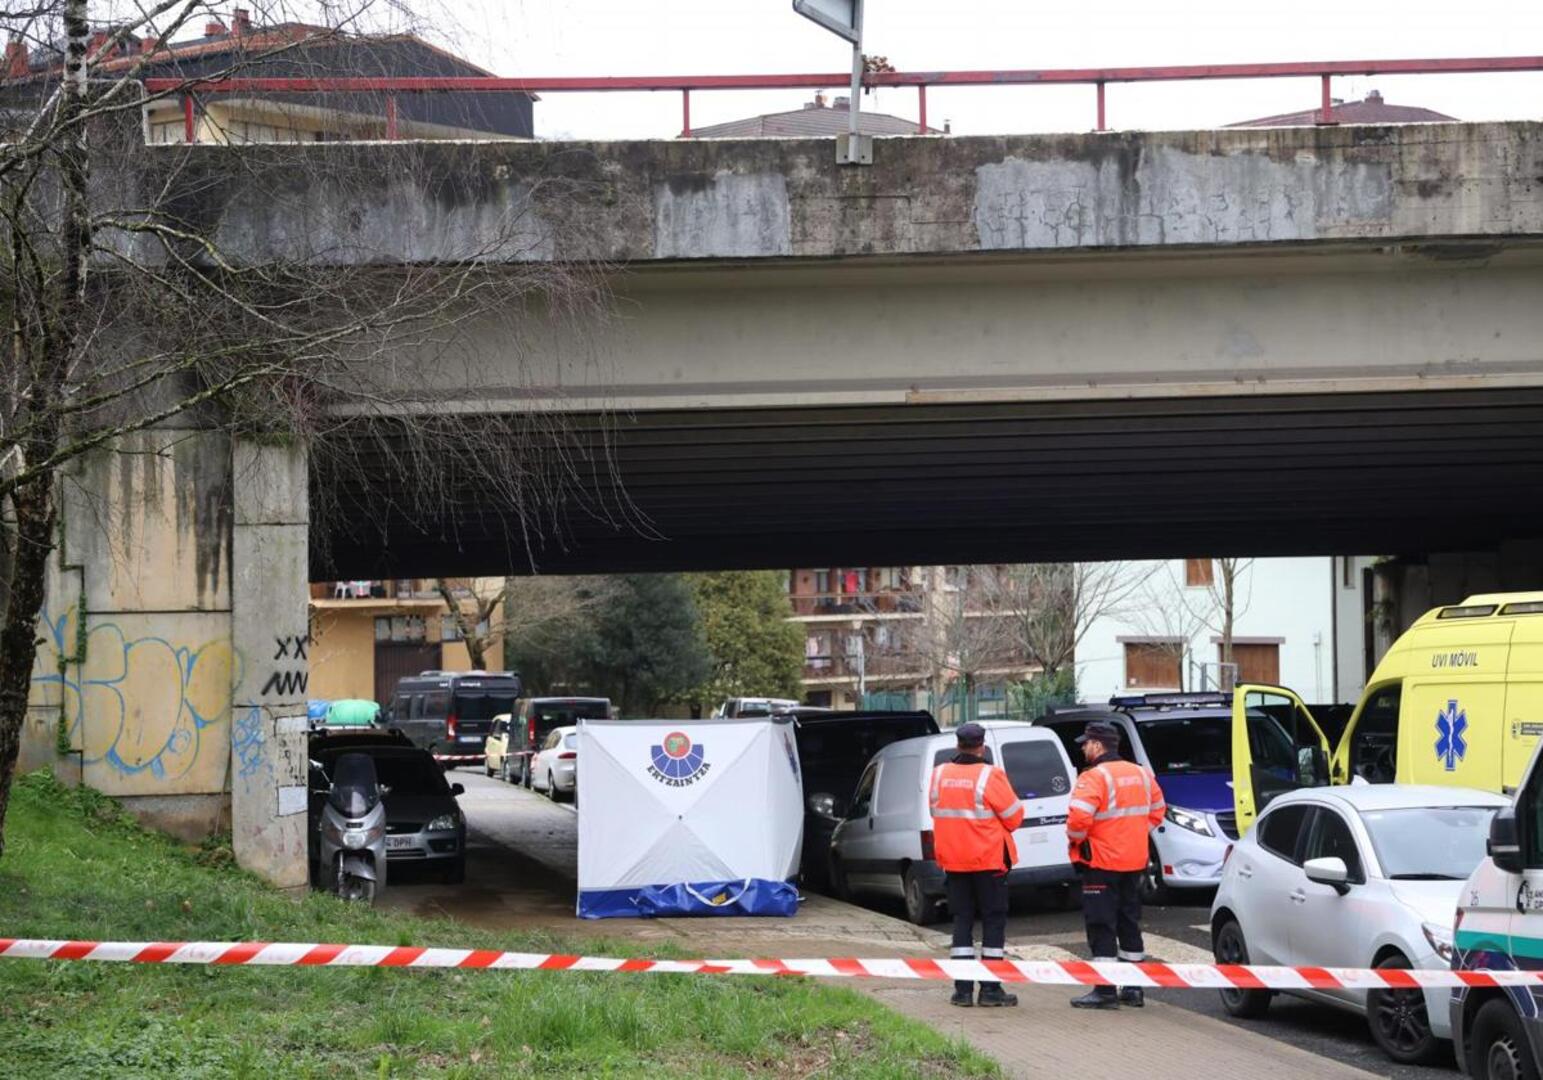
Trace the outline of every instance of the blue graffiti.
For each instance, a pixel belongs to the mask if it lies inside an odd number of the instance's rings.
[[[85,664],[77,654],[77,609],[71,608],[56,617],[46,611],[40,616],[44,635],[33,680],[45,703],[61,709],[73,743],[81,747],[84,764],[102,764],[126,777],[144,774],[165,782],[184,777],[198,760],[204,731],[227,718],[239,661],[224,638],[193,647],[176,645],[159,636],[128,638],[117,623],[92,624],[84,642]]]
[[[232,751],[237,763],[238,773],[241,778],[251,777],[262,768],[266,749],[266,740],[262,722],[263,716],[261,707],[253,706],[234,720],[232,731]]]
[[[1436,726],[1438,737],[1435,746],[1436,757],[1444,762],[1445,770],[1449,772],[1455,771],[1458,760],[1465,758],[1467,745],[1464,735],[1468,726],[1468,722],[1465,709],[1460,711],[1457,700],[1450,700],[1444,710],[1437,715]]]

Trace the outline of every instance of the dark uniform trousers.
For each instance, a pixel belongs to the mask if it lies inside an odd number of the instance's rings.
[[[978,918],[982,925],[981,959],[1000,959],[1004,957],[1005,937],[1009,903],[1009,895],[1006,873],[992,871],[959,872],[949,871],[946,876],[947,899],[953,916],[953,933],[950,959],[975,959],[974,925]],[[966,980],[956,980],[956,990],[968,993],[973,990],[973,982]],[[1000,985],[993,981],[980,983],[983,987]]]
[[[1138,961],[1145,959],[1144,942],[1140,924],[1141,908],[1139,885],[1142,871],[1113,871],[1082,865],[1081,869],[1082,887],[1082,902],[1087,938],[1092,958]]]

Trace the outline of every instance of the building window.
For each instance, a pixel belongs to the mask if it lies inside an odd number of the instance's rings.
[[[1354,566],[1355,560],[1351,557],[1342,557],[1341,561],[1342,569],[1342,586],[1346,589],[1354,589]]]
[[[1210,559],[1185,559],[1185,579],[1187,587],[1207,587],[1214,584],[1214,562]]]
[[[463,639],[458,622],[448,615],[441,616],[441,641],[446,642],[459,641]],[[479,637],[486,638],[490,629],[488,621],[484,620],[478,623],[476,630]]]
[[[1125,642],[1125,686],[1130,689],[1157,689],[1178,690],[1181,685],[1180,675],[1182,643],[1177,641]]]
[[[825,595],[831,593],[831,577],[829,569],[819,569],[814,571],[815,588],[815,592],[821,595]]]
[[[1237,666],[1237,683],[1260,683],[1272,685],[1280,685],[1279,645],[1275,643],[1247,643],[1233,642],[1233,661]]]
[[[375,618],[375,639],[379,642],[423,642],[426,638],[425,618],[419,616],[410,616],[396,615]]]

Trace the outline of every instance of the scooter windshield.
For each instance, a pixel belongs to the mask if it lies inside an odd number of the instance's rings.
[[[332,782],[328,797],[330,804],[340,813],[349,818],[360,818],[370,812],[379,801],[380,797],[376,768],[372,758],[363,753],[348,753],[340,756],[334,766]]]

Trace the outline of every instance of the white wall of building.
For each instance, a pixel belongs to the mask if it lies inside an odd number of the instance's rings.
[[[1312,704],[1357,699],[1365,672],[1341,671],[1336,685],[1336,610],[1342,637],[1352,625],[1357,636],[1340,649],[1341,665],[1349,653],[1359,654],[1360,614],[1350,617],[1345,612],[1361,610],[1359,573],[1354,573],[1355,589],[1342,585],[1340,560],[1325,557],[1256,559],[1248,562],[1240,570],[1236,591],[1234,641],[1241,643],[1278,643],[1280,681]],[[1132,587],[1118,609],[1096,618],[1082,640],[1076,658],[1079,697],[1088,702],[1102,701],[1114,694],[1130,692],[1126,669],[1127,643],[1163,639],[1182,643],[1183,661],[1180,668],[1183,685],[1165,689],[1201,689],[1201,662],[1215,687],[1221,627],[1220,572],[1213,588],[1186,586],[1186,560],[1122,563],[1117,571]]]

